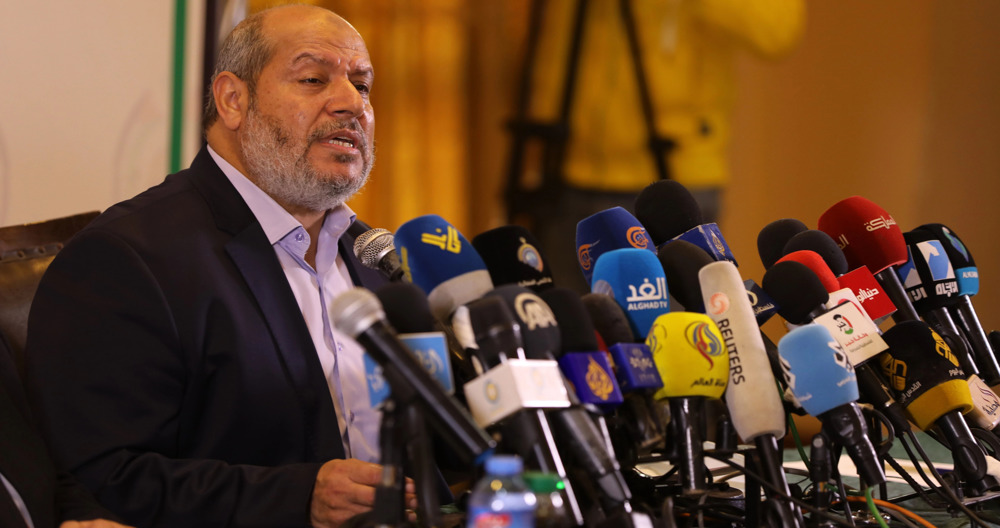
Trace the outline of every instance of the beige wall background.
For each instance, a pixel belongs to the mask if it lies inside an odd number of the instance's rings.
[[[174,2],[159,0],[0,0],[0,226],[31,222],[105,208],[162,180],[168,168],[173,45]],[[184,160],[190,160],[199,144],[200,64],[199,59],[187,61],[185,112]],[[187,51],[190,57],[201,57],[204,0],[187,0]]]
[[[1000,249],[995,242],[1000,225],[997,203],[1000,180],[1000,39],[994,23],[1000,19],[1000,3],[987,1],[879,0],[809,1],[808,26],[799,49],[780,63],[765,63],[743,56],[738,66],[740,86],[732,153],[735,177],[726,197],[721,227],[738,258],[744,277],[759,280],[764,271],[756,252],[756,235],[766,223],[781,218],[798,218],[814,229],[818,218],[833,203],[852,195],[863,195],[892,214],[904,232],[929,221],[943,223],[958,233],[972,253],[980,270],[981,292],[973,301],[986,330],[1000,329]]]

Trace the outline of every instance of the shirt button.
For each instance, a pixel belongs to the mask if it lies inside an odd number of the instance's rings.
[[[304,235],[301,233],[297,233],[295,237],[296,240],[300,242],[302,242],[304,239]]]

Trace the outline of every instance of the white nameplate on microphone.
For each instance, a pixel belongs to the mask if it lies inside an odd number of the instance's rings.
[[[553,360],[532,360],[512,359],[491,369],[475,379],[465,384],[464,389],[468,406],[475,421],[481,427],[489,426],[524,408],[564,408],[570,406],[567,390],[557,362]]]
[[[878,329],[870,319],[862,313],[860,309],[854,302],[847,301],[831,309],[826,313],[813,320],[827,328],[846,353],[851,364],[856,366],[888,349],[888,346],[878,333]]]
[[[1000,399],[994,391],[978,376],[974,374],[967,379],[974,406],[972,410],[965,414],[966,419],[970,421],[970,425],[974,425],[987,430],[993,430],[1000,422]]]

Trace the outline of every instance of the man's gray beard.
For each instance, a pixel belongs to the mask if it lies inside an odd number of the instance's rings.
[[[374,149],[369,150],[364,134],[360,134],[362,144],[357,146],[362,153],[363,164],[360,178],[345,178],[319,172],[308,160],[308,151],[313,142],[338,130],[347,128],[362,132],[355,122],[341,123],[331,123],[316,130],[309,137],[300,155],[293,151],[291,138],[271,116],[261,115],[251,104],[244,122],[240,142],[248,176],[266,193],[283,205],[316,212],[329,210],[342,204],[360,190],[365,184],[374,161]],[[350,162],[354,156],[339,155],[336,160],[345,163]],[[364,152],[370,152],[368,159],[364,158]]]

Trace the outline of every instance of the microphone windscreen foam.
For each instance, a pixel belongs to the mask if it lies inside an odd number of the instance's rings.
[[[541,291],[553,285],[553,279],[543,254],[536,239],[526,228],[515,225],[507,225],[486,231],[473,238],[472,244],[484,261],[494,285],[515,284],[537,291]]]
[[[798,262],[808,267],[819,279],[828,293],[832,293],[841,289],[839,281],[835,275],[828,266],[826,261],[816,252],[809,250],[798,250],[787,254],[776,262],[794,261]]]
[[[765,269],[769,268],[784,254],[783,249],[788,240],[795,235],[808,229],[804,223],[797,219],[787,218],[774,221],[766,225],[759,233],[757,239],[758,253]]]
[[[841,405],[857,400],[859,396],[856,374],[845,353],[826,328],[817,324],[809,324],[794,329],[780,339],[778,347],[786,382],[799,403],[810,415],[817,416]]]
[[[597,293],[584,294],[581,299],[593,322],[598,334],[607,345],[609,354],[613,359],[616,377],[622,390],[628,392],[647,389],[658,389],[664,386],[653,361],[652,353],[644,343],[636,343],[629,321],[620,306],[608,295]]]
[[[675,237],[703,223],[703,219],[700,206],[685,186],[673,180],[660,180],[646,186],[638,195],[634,205],[637,217],[647,229],[654,243],[658,246]]]
[[[955,232],[943,224],[933,223],[920,225],[918,229],[927,230],[933,233],[943,244],[953,265],[957,268],[976,267],[975,261],[971,253]]]
[[[457,307],[479,297],[493,287],[489,274],[482,259],[465,237],[455,228],[438,215],[426,215],[404,222],[395,233],[395,246],[407,279],[427,293],[432,312],[441,320],[446,320]]]
[[[953,267],[957,278],[960,295],[967,295],[971,296],[977,294],[979,290],[979,279],[978,270],[971,253],[958,236],[949,228],[942,224],[924,224],[917,229],[929,231],[942,244]]]
[[[815,309],[824,305],[829,299],[829,294],[822,282],[811,269],[803,264],[793,261],[784,261],[776,264],[766,271],[762,281],[762,286],[766,292],[779,306],[779,314],[789,322],[798,325],[809,323],[811,319],[810,315]]]
[[[537,294],[530,290],[516,285],[503,285],[487,293],[486,297],[497,297],[504,301],[510,309],[511,314],[520,329],[524,352],[527,359],[552,359],[560,354],[561,348],[560,330],[556,318],[549,306]]]
[[[784,410],[771,369],[766,348],[743,282],[735,265],[727,261],[718,261],[705,266],[697,273],[707,314],[715,322],[722,333],[729,353],[730,376],[726,397],[726,402],[735,430],[745,442],[764,434],[771,434],[779,438],[784,435],[786,421]]]
[[[458,308],[452,320],[452,327],[457,340],[479,364],[471,360],[477,375],[510,359],[522,358],[519,352],[523,347],[523,342],[519,328],[506,302],[501,298],[487,296],[470,302]]]
[[[847,272],[848,268],[846,257],[835,241],[825,232],[818,230],[806,230],[791,237],[783,248],[784,255],[795,251],[806,250],[812,251],[822,257],[831,272],[837,277]]]
[[[594,267],[600,256],[609,251],[626,248],[645,249],[655,254],[655,248],[647,233],[646,228],[630,213],[621,207],[615,207],[593,214],[577,223],[576,242],[578,262],[588,284],[592,282]]]
[[[581,299],[601,339],[609,346],[620,343],[631,343],[637,339],[632,330],[626,314],[613,298],[604,293],[591,293],[584,294]]]
[[[430,310],[426,294],[419,287],[407,282],[387,283],[374,292],[381,303],[387,319],[391,326],[400,334],[428,332],[435,331],[435,320]]]
[[[619,249],[603,254],[596,263],[593,278],[592,291],[611,295],[623,310],[630,322],[633,333],[637,336],[646,336],[654,320],[660,315],[670,310],[669,294],[665,275],[659,261],[652,252],[639,249]]]
[[[924,322],[911,320],[898,323],[885,332],[882,337],[890,348],[879,357],[884,373],[899,402],[904,406],[916,425],[922,429],[926,429],[945,413],[956,410],[965,413],[973,406],[967,382],[957,359],[944,340]]]
[[[956,272],[941,241],[930,231],[918,228],[903,234],[907,244],[910,258],[907,263],[896,268],[896,272],[908,293],[915,308],[920,313],[950,305],[958,299],[959,287]]]
[[[375,293],[381,303],[388,322],[396,331],[400,340],[411,350],[428,372],[432,374],[450,396],[454,392],[454,377],[450,355],[445,335],[437,329],[426,296],[420,288],[410,283],[402,282],[393,282],[379,288]],[[382,401],[389,394],[382,394],[377,388],[380,384],[375,381],[376,371],[374,361],[366,354],[365,362],[366,373],[369,377],[369,395],[373,406]]]
[[[879,206],[861,196],[852,196],[833,205],[819,218],[818,227],[836,241],[843,251],[850,270],[865,265],[874,275],[892,266],[905,263],[907,259],[906,245],[902,233],[895,219]]]
[[[687,311],[703,313],[705,311],[698,277],[698,273],[701,268],[715,261],[702,249],[693,243],[682,240],[677,240],[662,245],[656,253],[663,269],[673,297],[681,303]]]
[[[552,311],[558,324],[560,332],[561,352],[588,352],[597,351],[599,347],[593,322],[579,295],[575,291],[565,288],[554,287],[539,293],[539,295]]]
[[[722,336],[716,324],[707,315],[688,312],[673,312],[660,315],[653,324],[646,342],[653,355],[654,361],[662,379],[663,387],[653,395],[656,399],[697,396],[715,399],[721,398],[729,379],[729,355]]]

